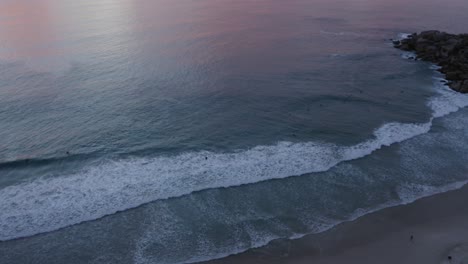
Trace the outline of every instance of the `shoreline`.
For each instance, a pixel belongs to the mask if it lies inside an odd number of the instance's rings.
[[[412,263],[458,263],[462,259],[468,260],[468,209],[465,205],[465,201],[468,200],[468,184],[458,189],[429,196],[419,199],[411,203],[390,207],[370,213],[351,221],[342,223],[326,231],[316,234],[310,234],[298,239],[281,239],[275,240],[263,247],[251,249],[243,253],[200,263],[218,264],[233,263],[324,263]]]
[[[468,93],[468,34],[461,34],[457,35],[435,30],[425,31],[418,34],[416,33],[405,36],[402,40],[393,40],[394,47],[401,50],[415,52],[416,58],[433,63],[440,67],[438,70],[445,75],[448,82],[448,86],[453,90],[462,93]]]
[[[194,263],[220,264],[255,263],[331,263],[412,263],[456,263],[461,257],[468,264],[468,208],[464,211],[462,199],[468,199],[468,183],[465,182],[459,187],[421,197],[407,203],[391,205],[369,212],[350,220],[338,224],[320,233],[302,235],[296,238],[285,238],[272,240],[267,245],[219,258]],[[397,233],[403,237],[403,232],[407,232],[411,247],[415,242],[416,233],[422,237],[433,234],[434,226],[428,227],[427,222],[443,220],[446,225],[455,224],[444,234],[452,237],[443,241],[445,242],[452,240],[452,246],[444,246],[445,251],[441,252],[440,243],[438,248],[434,248],[434,241],[430,241],[416,250],[416,255],[409,258],[399,259],[399,256],[408,255],[409,252],[403,250],[408,244],[403,243],[395,247],[397,240],[392,234]],[[452,88],[453,80],[449,79],[438,62],[425,58],[415,53],[415,58],[430,62],[435,66],[434,71],[443,74],[443,83],[448,89],[462,94],[467,92]],[[401,48],[402,43],[418,37],[416,32],[394,42],[394,47],[405,51],[416,52],[415,50]],[[445,206],[450,209],[442,216],[430,215],[428,203],[438,210]],[[369,258],[374,255],[371,251],[379,252],[387,259]],[[428,250],[432,250],[431,258],[421,259],[422,255]],[[386,253],[385,246],[391,246],[398,252]],[[431,218],[423,219],[415,216],[419,212]],[[375,242],[383,243],[383,250],[375,245],[370,245]],[[455,196],[462,197],[458,202],[451,201]],[[421,231],[418,225],[422,225],[427,230]],[[428,31],[427,33],[436,33],[439,31]],[[410,217],[405,219],[404,212]],[[458,219],[452,220],[447,218],[453,217]],[[352,251],[351,256],[345,255]],[[454,240],[461,241],[454,244]],[[467,34],[458,36],[468,36]],[[443,33],[450,36],[454,35]]]

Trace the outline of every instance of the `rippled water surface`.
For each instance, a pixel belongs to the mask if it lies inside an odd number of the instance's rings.
[[[467,96],[456,94],[443,85],[442,78],[429,63],[403,59],[401,52],[392,47],[390,39],[415,31],[436,29],[459,33],[468,31],[468,1],[339,0],[181,1],[119,0],[86,1],[50,0],[0,0],[0,242],[0,263],[186,263],[216,258],[264,245],[273,239],[296,237],[325,230],[341,222],[390,205],[405,203],[423,196],[459,187],[468,180]]]

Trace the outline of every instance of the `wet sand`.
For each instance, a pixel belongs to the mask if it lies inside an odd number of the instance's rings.
[[[220,259],[207,262],[211,264],[240,263],[295,263],[299,264],[312,263],[326,264],[337,263],[374,263],[384,264],[407,263],[423,263],[427,264],[438,263],[468,263],[468,219],[468,185],[460,189],[420,199],[410,204],[392,207],[369,214],[352,221],[341,224],[323,233],[310,235],[294,240],[277,240],[264,247],[250,250],[244,253]]]

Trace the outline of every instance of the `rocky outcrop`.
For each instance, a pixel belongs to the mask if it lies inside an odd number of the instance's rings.
[[[456,91],[463,93],[468,93],[468,34],[464,34],[456,35],[434,30],[432,31],[425,31],[418,34],[414,33],[407,38],[399,41],[394,41],[395,47],[406,51],[415,51],[417,58],[435,63],[441,67],[439,71],[445,74],[451,88]]]

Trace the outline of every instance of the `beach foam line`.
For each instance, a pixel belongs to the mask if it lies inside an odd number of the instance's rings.
[[[259,248],[266,246],[273,241],[277,239],[287,239],[292,240],[299,239],[312,234],[317,234],[329,230],[342,223],[354,221],[361,217],[392,207],[409,204],[426,197],[459,189],[468,184],[468,181],[460,181],[437,187],[425,185],[414,185],[402,186],[397,190],[400,200],[394,200],[369,208],[364,209],[362,208],[357,209],[345,220],[337,221],[330,220],[331,222],[326,225],[318,226],[314,233],[297,233],[287,237],[283,237],[271,235],[267,236],[256,236],[252,235],[250,236],[256,238],[254,243],[248,248],[234,248],[229,252],[209,256],[209,251],[203,257],[197,256],[182,262],[175,262],[179,264],[196,263],[219,259],[234,255],[243,253],[250,249]],[[134,259],[134,264],[147,264],[156,263],[157,261],[148,258],[143,255],[145,247],[141,245],[151,244],[152,236],[147,236],[137,246],[136,253]]]
[[[299,239],[308,235],[321,233],[331,229],[340,224],[346,222],[354,221],[363,216],[392,207],[409,204],[426,197],[459,189],[466,185],[468,181],[459,181],[436,187],[428,185],[411,184],[399,186],[397,189],[398,199],[393,200],[367,208],[358,208],[347,217],[346,220],[338,220],[328,219],[327,224],[318,224],[314,225],[313,232],[305,233],[295,233],[287,237],[283,237],[271,234],[259,234],[251,230],[248,231],[252,241],[248,247],[242,246],[236,246],[225,252],[214,254],[210,251],[204,252],[180,262],[170,262],[179,264],[190,263],[196,263],[225,258],[229,256],[243,253],[250,249],[259,248],[266,246],[273,241],[277,239],[288,239],[292,240]],[[154,234],[159,233],[156,226],[155,228],[145,232],[136,245],[133,259],[135,264],[169,263],[151,257],[145,254],[146,249],[155,241]]]
[[[4,241],[52,231],[82,222],[96,219],[158,200],[181,196],[202,190],[235,186],[329,170],[340,162],[362,158],[383,147],[403,141],[428,132],[432,124],[432,119],[446,115],[468,105],[468,95],[456,93],[435,78],[434,82],[438,94],[427,103],[433,111],[433,116],[429,122],[417,124],[387,123],[374,131],[374,138],[352,146],[345,146],[316,142],[295,143],[287,142],[280,142],[272,146],[258,146],[248,150],[229,153],[215,153],[206,151],[186,153],[174,156],[164,156],[152,158],[139,158],[106,162],[98,166],[91,167],[79,173],[60,177],[42,178],[0,189],[0,240]]]

